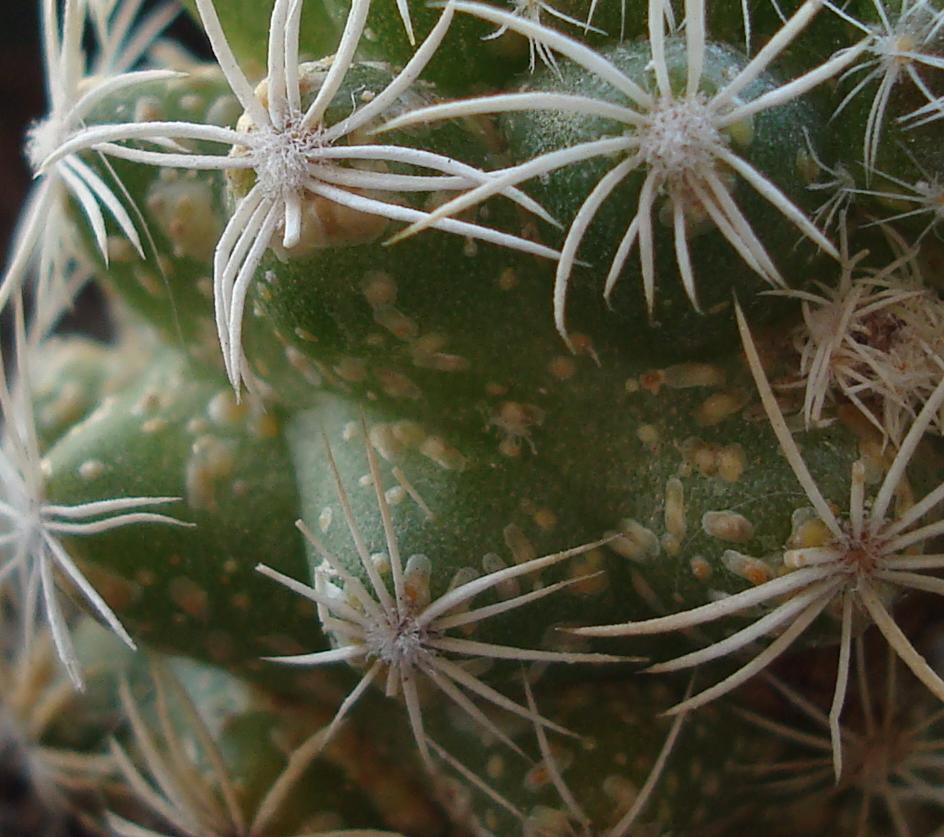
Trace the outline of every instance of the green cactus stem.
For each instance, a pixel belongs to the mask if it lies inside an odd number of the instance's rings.
[[[649,318],[667,330],[665,343],[684,349],[693,329],[709,344],[715,331],[710,321],[684,320],[678,310],[716,310],[734,334],[729,302],[732,288],[749,288],[749,300],[757,301],[757,278],[772,285],[786,284],[776,262],[790,258],[798,234],[806,237],[831,256],[839,254],[795,202],[803,202],[810,133],[818,133],[815,111],[800,96],[853,61],[865,44],[841,52],[790,82],[780,83],[763,73],[812,18],[816,9],[805,4],[753,62],[706,40],[703,6],[687,27],[685,40],[667,37],[660,4],[651,5],[649,42],[595,52],[582,44],[481,4],[459,2],[456,9],[524,33],[541,33],[548,43],[574,61],[559,79],[549,72],[538,90],[461,102],[420,111],[390,123],[389,127],[473,113],[506,112],[512,153],[519,162],[501,176],[449,202],[399,236],[411,234],[509,185],[539,177],[540,196],[557,216],[573,219],[563,244],[555,281],[555,324],[567,339],[566,308],[569,285],[584,239],[592,252],[603,252],[610,269],[601,290],[614,308],[629,319],[626,337],[632,340]],[[744,201],[749,215],[767,219],[764,226],[787,236],[768,246],[758,237],[740,206]],[[703,262],[714,265],[712,285],[701,289],[692,265]],[[660,293],[667,310],[657,309],[656,276],[675,273],[679,282],[667,290],[660,277]],[[639,244],[640,273],[627,267],[631,250]],[[630,215],[621,210],[624,203],[637,207]],[[618,282],[625,271],[630,280]]]
[[[105,401],[87,419],[72,428],[48,453],[48,497],[55,503],[86,503],[91,497],[119,496],[127,491],[164,491],[164,496],[181,497],[175,511],[193,526],[143,530],[135,526],[98,535],[83,543],[70,537],[68,547],[133,635],[158,646],[258,674],[264,666],[258,657],[324,642],[310,612],[299,609],[296,602],[257,576],[253,568],[262,556],[286,572],[301,573],[304,566],[302,542],[292,525],[299,504],[278,413],[266,412],[256,401],[237,406],[224,380],[195,368],[176,354],[167,350],[155,358],[147,376]]]
[[[50,112],[24,138],[35,183],[0,283],[4,336],[0,384],[0,762],[10,753],[54,791],[50,823],[129,837],[729,837],[815,833],[941,837],[940,708],[944,702],[938,597],[944,594],[944,246],[944,6],[934,0],[183,0],[213,54],[207,65],[162,37],[179,0],[34,0],[40,7]],[[54,335],[86,281],[106,288],[111,345]],[[0,833],[41,822],[7,817],[0,787]]]
[[[738,722],[715,707],[708,713],[653,724],[652,713],[683,694],[661,682],[638,679],[585,683],[532,694],[531,686],[525,686],[530,707],[570,730],[569,738],[546,730],[538,724],[516,724],[511,735],[524,747],[540,754],[536,761],[505,752],[467,727],[462,718],[445,712],[435,728],[436,751],[448,769],[440,780],[449,790],[443,794],[453,800],[453,817],[468,824],[473,833],[487,835],[538,835],[623,837],[639,833],[701,833],[723,809],[740,749]],[[462,755],[462,761],[449,755],[449,750]]]

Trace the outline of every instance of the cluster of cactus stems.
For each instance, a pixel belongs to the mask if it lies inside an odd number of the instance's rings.
[[[782,834],[944,835],[944,661],[937,610],[944,589],[944,5],[938,0],[251,0],[39,0],[49,111],[24,142],[35,179],[0,285],[7,348],[0,376],[0,760],[41,804],[28,815],[0,797],[0,833],[288,837],[292,835],[484,835],[538,837]],[[87,282],[104,288],[116,337],[106,345],[55,330]],[[166,26],[186,12],[204,30],[214,59],[206,64],[165,37]]]

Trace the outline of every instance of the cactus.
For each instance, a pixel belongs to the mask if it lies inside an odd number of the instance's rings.
[[[293,835],[732,835],[756,832],[933,835],[941,825],[940,724],[944,668],[932,640],[944,566],[944,301],[941,296],[944,9],[938,0],[756,0],[445,0],[184,0],[144,13],[138,0],[41,0],[50,114],[28,132],[26,153],[37,179],[0,285],[10,331],[0,383],[0,713],[3,760],[31,782],[44,815],[0,814],[16,835],[78,827],[91,834],[286,837]],[[55,333],[77,290],[89,280],[105,286],[117,336],[107,344]],[[206,33],[212,58],[205,63],[161,39],[178,12]]]

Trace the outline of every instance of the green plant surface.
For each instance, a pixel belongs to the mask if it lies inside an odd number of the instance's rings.
[[[536,761],[508,752],[481,738],[455,713],[444,712],[434,732],[440,752],[462,753],[463,765],[443,756],[451,768],[440,781],[455,788],[453,816],[469,824],[474,833],[579,835],[592,834],[699,833],[715,825],[721,811],[738,807],[731,781],[740,759],[745,725],[715,706],[700,716],[652,721],[653,713],[682,697],[682,690],[654,681],[635,678],[569,685],[561,688],[528,687],[530,705],[546,718],[562,725],[576,735],[567,738],[534,724],[518,723],[509,729],[515,741],[540,757]],[[482,781],[479,786],[469,781],[469,774]]]
[[[50,112],[27,132],[25,153],[36,180],[0,283],[5,332],[0,399],[0,754],[13,753],[47,796],[39,822],[131,837],[717,837],[804,832],[867,837],[933,837],[940,828],[940,710],[944,695],[937,598],[944,593],[944,331],[941,152],[944,147],[944,13],[939,0],[487,0],[185,0],[191,22],[205,33],[213,59],[204,64],[162,36],[181,8],[172,0],[145,12],[138,0],[40,2]],[[116,337],[108,344],[56,334],[59,322],[86,281],[102,286]]]
[[[70,545],[107,600],[142,640],[259,675],[266,667],[258,658],[323,640],[313,614],[260,578],[253,569],[261,556],[284,570],[301,574],[304,564],[301,539],[293,527],[298,499],[278,415],[256,404],[237,405],[223,380],[197,369],[169,350],[154,358],[148,374],[108,400],[70,431],[48,453],[48,497],[59,503],[80,503],[100,496],[150,495],[181,498],[174,511],[192,526],[143,531],[137,528],[103,533],[83,544]]]
[[[229,0],[213,5],[235,53],[245,63],[249,75],[257,80],[265,75],[269,25],[275,0]],[[332,16],[319,7],[321,3],[309,4],[302,19],[300,38],[311,58],[319,58],[330,52],[340,30],[334,24]],[[182,4],[195,20],[200,21],[197,0],[182,0]]]

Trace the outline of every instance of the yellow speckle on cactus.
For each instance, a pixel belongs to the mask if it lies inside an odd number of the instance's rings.
[[[81,479],[90,481],[99,478],[105,471],[105,465],[99,460],[85,460],[79,467],[78,471]]]
[[[661,548],[659,539],[654,532],[637,521],[632,519],[626,519],[620,522],[620,530],[616,537],[608,542],[609,548],[621,556],[637,562],[644,562],[659,555]]]
[[[125,237],[114,235],[109,235],[107,239],[107,251],[109,263],[126,264],[131,263],[141,258],[132,244]]]
[[[502,582],[496,586],[496,595],[502,600],[509,600],[521,593],[521,586],[518,578],[513,578]],[[482,557],[482,567],[484,572],[488,574],[500,572],[508,567],[507,563],[502,560],[500,556],[494,553],[488,553]]]
[[[179,105],[183,110],[195,113],[202,111],[204,107],[204,101],[202,97],[196,94],[186,94],[179,99]]]
[[[557,517],[551,509],[544,508],[536,510],[533,514],[533,519],[536,525],[545,532],[553,531],[557,524]]]
[[[755,129],[753,116],[731,123],[727,128],[725,132],[734,144],[742,149],[748,149],[753,142]]]
[[[139,96],[135,102],[133,112],[135,122],[141,122],[158,121],[165,118],[165,110],[162,102],[157,98],[153,96]]]
[[[153,417],[146,420],[141,426],[141,431],[146,434],[153,434],[158,433],[164,430],[168,427],[168,423],[166,419],[159,417]]]
[[[422,397],[422,391],[409,377],[393,369],[385,368],[374,369],[374,374],[384,393],[393,399],[402,399],[417,400]]]
[[[724,541],[736,543],[742,543],[750,540],[754,533],[754,526],[748,519],[739,513],[728,510],[722,511],[708,511],[703,514],[702,521],[702,530],[711,537]]]
[[[724,385],[726,376],[724,369],[718,365],[692,362],[673,365],[662,370],[662,380],[667,387],[674,389],[685,389],[695,387],[714,387]]]
[[[578,596],[598,596],[610,587],[609,577],[605,571],[606,561],[604,552],[599,549],[593,549],[575,559],[568,568],[568,576],[577,582],[568,588],[570,594]]]
[[[227,390],[221,390],[209,402],[207,408],[207,414],[213,423],[221,425],[235,424],[243,420],[247,413],[247,408],[243,405],[237,404],[234,395]]]
[[[514,524],[508,524],[503,529],[503,538],[506,545],[510,551],[516,563],[521,564],[533,560],[537,555],[537,551],[532,542],[518,525]]]
[[[638,425],[636,432],[636,436],[644,445],[651,446],[656,445],[660,440],[660,434],[659,430],[655,425],[649,424]]]
[[[696,409],[694,419],[699,426],[706,427],[717,425],[737,414],[749,402],[749,396],[745,391],[738,390],[730,392],[717,393],[704,400]]]
[[[821,547],[829,543],[832,539],[832,534],[824,522],[818,516],[798,522],[788,541],[788,546],[792,549],[803,549]]]
[[[504,269],[499,275],[497,284],[500,290],[505,291],[510,291],[517,287],[519,281],[517,271],[513,268],[508,267]]]
[[[389,505],[394,506],[400,505],[408,496],[406,490],[400,485],[394,486],[386,490],[385,497]]]
[[[515,457],[520,454],[523,440],[533,453],[537,452],[531,437],[532,429],[543,424],[545,417],[545,411],[536,405],[511,401],[506,401],[501,403],[494,409],[489,418],[489,425],[497,428],[501,436],[499,450],[504,456]]]
[[[446,470],[461,471],[465,469],[468,463],[467,458],[457,449],[438,436],[427,436],[419,447],[419,452]]]
[[[213,436],[206,435],[196,439],[192,446],[192,452],[186,466],[185,481],[187,501],[192,508],[212,510],[218,508],[218,499],[216,493],[217,484],[230,476],[235,464],[235,455],[231,445]]]
[[[319,387],[323,384],[323,379],[317,368],[305,354],[293,346],[286,346],[284,352],[286,359],[292,368],[299,372],[307,382],[313,386]]]
[[[152,271],[142,267],[136,267],[133,273],[134,277],[141,287],[153,298],[160,298],[164,296],[166,290],[157,275]]]
[[[734,550],[726,550],[722,557],[723,564],[729,571],[744,579],[753,585],[757,586],[769,581],[774,577],[774,572],[771,566],[762,560],[742,554]]]
[[[731,483],[735,483],[742,477],[746,463],[745,456],[742,446],[735,444],[723,448],[719,451],[718,458],[718,475],[725,481]]]
[[[398,339],[408,341],[416,338],[419,333],[419,326],[415,321],[391,305],[375,306],[373,314],[375,322],[389,332]]]
[[[713,571],[709,562],[700,556],[695,556],[690,560],[689,564],[693,577],[700,581],[706,581],[711,578]]]
[[[685,536],[687,527],[685,515],[685,509],[684,488],[682,482],[674,477],[667,480],[665,487],[664,510],[664,522],[667,533],[680,542]]]
[[[189,616],[202,619],[208,616],[209,595],[206,590],[187,577],[179,576],[172,579],[168,584],[168,595],[177,607]]]
[[[333,366],[333,371],[343,380],[353,383],[363,382],[367,377],[368,373],[366,361],[362,358],[350,357],[343,357]]]
[[[396,302],[397,288],[396,280],[388,273],[381,271],[372,271],[366,274],[361,284],[361,288],[366,300],[371,308],[377,309],[392,305]]]

